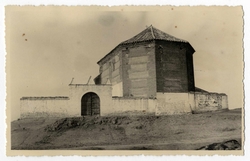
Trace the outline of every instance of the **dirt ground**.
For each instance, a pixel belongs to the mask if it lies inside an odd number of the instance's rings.
[[[70,118],[47,118],[25,119],[18,120],[11,123],[11,147],[13,150],[22,149],[73,149],[104,150],[190,150],[203,149],[211,150],[212,147],[219,150],[224,149],[230,149],[229,145],[230,143],[231,149],[241,149],[242,141],[241,137],[242,133],[241,123],[242,119],[242,113],[241,109],[237,109],[233,110],[206,113],[194,114],[163,116],[137,116],[101,117],[99,116]],[[221,144],[214,144],[216,143],[223,143]]]

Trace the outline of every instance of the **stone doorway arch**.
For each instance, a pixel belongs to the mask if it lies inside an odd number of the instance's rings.
[[[88,116],[96,115],[100,115],[100,99],[98,95],[96,93],[92,92],[87,92],[89,93],[84,94],[81,99],[81,116],[83,116],[90,115]]]

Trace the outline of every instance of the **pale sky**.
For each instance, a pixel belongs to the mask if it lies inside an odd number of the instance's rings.
[[[98,75],[98,65],[95,63],[117,46],[120,42],[124,41],[134,36],[151,24],[160,30],[181,39],[187,40],[193,47],[196,51],[193,56],[194,60],[195,82],[195,86],[211,92],[226,93],[228,96],[229,108],[238,108],[243,106],[243,49],[242,45],[243,31],[243,15],[241,7],[175,7],[171,6],[167,7],[143,8],[123,8],[119,7],[108,9],[108,8],[78,7],[21,7],[6,7],[6,34],[7,66],[6,70],[7,74],[7,108],[11,108],[11,120],[17,119],[19,115],[20,102],[20,98],[24,96],[68,96],[68,85],[74,76],[74,83],[86,83],[90,75],[94,77]]]

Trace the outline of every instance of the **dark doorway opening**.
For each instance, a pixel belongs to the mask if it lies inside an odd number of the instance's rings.
[[[82,116],[91,115],[100,115],[100,99],[98,95],[92,92],[88,92],[90,93],[87,93],[82,96],[81,103],[81,114]]]

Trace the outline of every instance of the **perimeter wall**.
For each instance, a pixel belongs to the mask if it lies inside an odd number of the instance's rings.
[[[112,85],[69,85],[70,91],[69,97],[21,97],[20,102],[21,118],[34,117],[68,117],[81,116],[81,100],[82,96],[89,92],[94,92],[99,96],[100,100],[100,116],[123,115],[169,115],[189,113],[195,113],[213,111],[219,110],[228,109],[228,104],[227,95],[224,94],[212,93],[192,92],[188,93],[157,93],[156,98],[152,98],[116,97],[112,97]]]

